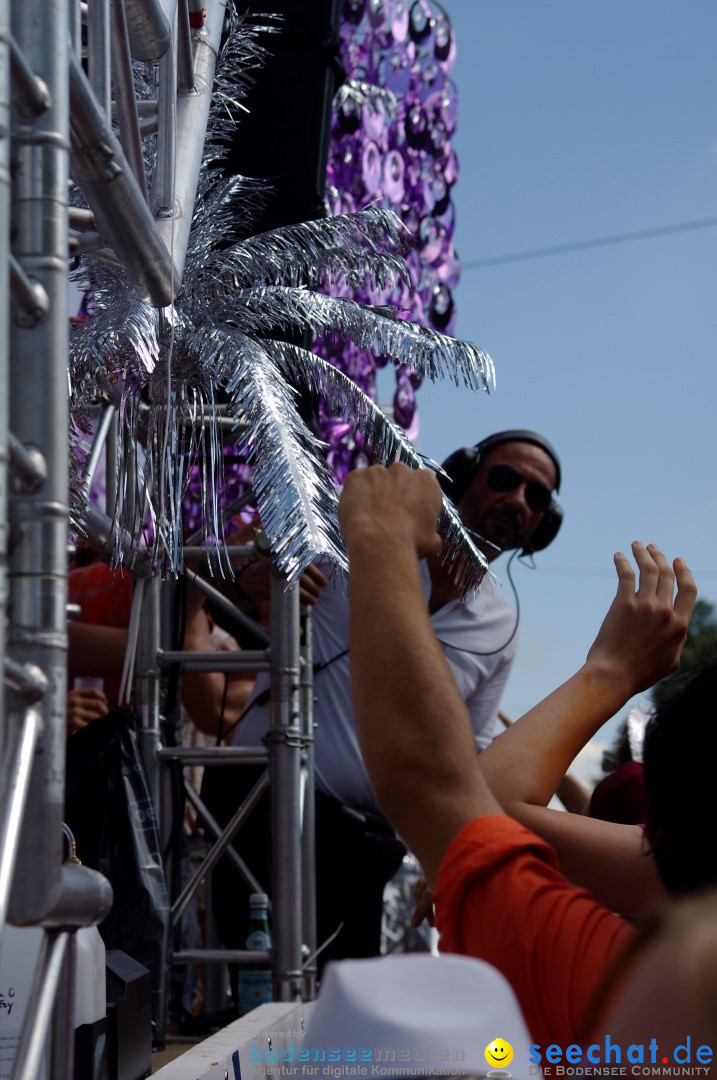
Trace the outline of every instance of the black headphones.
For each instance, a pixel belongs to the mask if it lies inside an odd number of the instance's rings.
[[[438,476],[440,485],[456,506],[467,490],[478,468],[482,456],[486,451],[508,442],[525,442],[539,447],[552,459],[556,472],[555,491],[559,492],[561,481],[561,466],[556,452],[548,440],[532,430],[518,429],[497,433],[487,437],[472,447],[461,448],[454,452],[443,462],[442,467],[448,477]],[[525,543],[521,555],[528,555],[544,549],[553,541],[559,530],[563,519],[563,510],[554,496],[548,508],[544,513],[534,533]]]

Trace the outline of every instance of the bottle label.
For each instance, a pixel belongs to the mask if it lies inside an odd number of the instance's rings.
[[[239,972],[237,1002],[240,1016],[263,1004],[273,1000],[273,989],[271,972],[267,970],[253,970],[247,969]]]
[[[271,947],[271,939],[269,934],[261,930],[257,930],[250,933],[246,940],[246,949],[253,951],[268,951]]]

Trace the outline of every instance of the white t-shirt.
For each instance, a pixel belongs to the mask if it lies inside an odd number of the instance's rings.
[[[313,609],[315,763],[317,789],[356,809],[376,809],[375,798],[360,754],[351,698],[348,652],[341,656],[348,647],[348,601],[345,576],[335,573]],[[478,595],[465,601],[451,601],[432,615],[431,621],[470,715],[478,749],[484,749],[503,728],[497,716],[500,701],[516,652],[517,634],[509,641],[515,627],[516,614],[490,577],[486,576]],[[258,745],[269,728],[269,703],[252,708],[233,734],[234,745]],[[428,565],[420,563],[421,584],[428,603],[431,583]],[[256,680],[252,700],[269,687],[269,673],[261,673]]]

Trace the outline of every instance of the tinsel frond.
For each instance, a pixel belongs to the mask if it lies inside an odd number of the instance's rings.
[[[349,418],[366,438],[372,459],[383,464],[402,462],[413,468],[426,468],[440,473],[440,466],[417,451],[402,431],[382,411],[351,379],[328,362],[308,351],[284,342],[266,342],[264,346],[276,365],[289,381],[320,396],[334,415]],[[447,566],[456,585],[464,596],[478,588],[487,569],[486,559],[464,527],[451,501],[444,495],[438,530],[443,542],[440,552],[441,561]]]
[[[454,505],[444,493],[442,507],[437,526],[442,543],[439,553],[440,560],[447,568],[454,583],[464,596],[475,591],[480,585],[488,569],[487,559],[473,541],[463,524]]]
[[[392,309],[363,306],[349,300],[331,297],[301,289],[278,287],[262,287],[249,290],[239,290],[223,303],[224,318],[236,320],[248,334],[262,336],[290,326],[309,326],[320,334],[334,333],[372,351],[375,355],[389,358],[395,363],[407,365],[432,379],[450,378],[458,385],[465,384],[469,389],[490,391],[494,385],[494,369],[492,359],[480,348],[403,320]]]
[[[346,561],[336,516],[337,496],[330,473],[320,453],[320,444],[308,430],[296,411],[293,390],[289,387],[259,344],[233,328],[206,322],[189,342],[200,366],[215,373],[231,397],[230,411],[247,426],[240,444],[253,468],[253,489],[259,514],[278,567],[286,576],[288,585],[295,583],[308,563],[323,554],[345,568]]]
[[[352,379],[323,358],[298,346],[279,341],[266,341],[262,345],[276,366],[289,383],[300,389],[307,389],[314,395],[322,399],[333,416],[348,419],[366,438],[371,456],[375,461],[387,464],[398,460],[417,468],[422,466],[423,460],[404,433]]]
[[[263,260],[261,266],[244,264],[245,252],[222,252],[212,260],[209,270],[197,284],[192,300],[203,308],[220,295],[229,296],[237,287],[268,285],[305,286],[315,290],[333,282],[342,281],[354,290],[369,288],[376,290],[413,285],[408,265],[403,259],[389,252],[381,253],[339,247],[318,252],[310,260],[298,249],[283,259],[277,256]]]
[[[184,295],[193,299],[195,291],[204,292],[200,283],[205,279],[210,283],[220,273],[221,249],[236,240],[237,236],[248,233],[264,208],[271,189],[267,182],[237,175],[228,179],[218,179],[219,174],[213,170],[203,170],[201,174],[187,250],[183,288]]]
[[[269,14],[255,16],[262,22],[254,21],[247,16],[239,17],[233,14],[230,30],[217,62],[212,98],[212,106],[207,127],[203,161],[220,160],[226,155],[228,146],[235,137],[242,113],[248,112],[242,102],[255,82],[257,73],[264,65],[269,55],[268,50],[260,42],[264,35],[280,32],[280,18]],[[229,5],[228,10],[234,12],[233,5]]]
[[[132,287],[126,283],[123,289],[113,294],[113,302],[89,321],[74,328],[70,345],[70,362],[71,390],[73,396],[89,393],[93,396],[107,391],[122,372],[138,386],[145,385],[159,358],[159,311],[140,300]]]
[[[206,281],[203,291],[209,296],[229,292],[237,288],[262,285],[305,285],[312,288],[331,277],[343,277],[351,286],[362,287],[368,278],[377,284],[394,285],[399,281],[411,286],[410,272],[405,263],[392,252],[403,253],[410,247],[410,236],[394,212],[378,208],[369,208],[359,212],[282,227],[248,238],[217,254],[213,266],[216,281]]]

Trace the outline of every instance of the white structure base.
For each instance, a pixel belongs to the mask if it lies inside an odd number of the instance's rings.
[[[296,1004],[276,1002],[260,1006],[197,1045],[153,1075],[158,1080],[271,1080],[272,1076],[279,1076],[293,1045],[294,1050],[301,1046],[304,1031],[313,1003]],[[279,1052],[274,1060],[274,1051]]]

